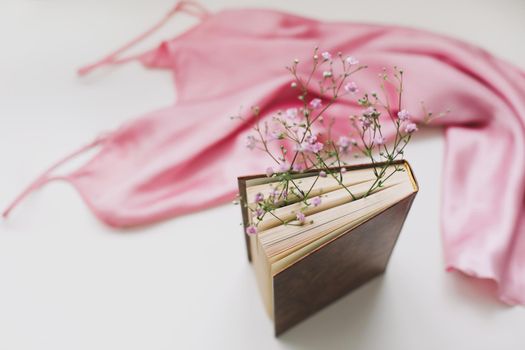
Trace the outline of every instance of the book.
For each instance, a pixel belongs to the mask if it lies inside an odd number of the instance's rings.
[[[257,224],[257,235],[245,235],[248,259],[253,264],[258,284],[267,313],[274,322],[275,336],[279,335],[332,302],[384,272],[414,198],[418,191],[418,186],[409,163],[403,160],[390,163],[387,173],[395,169],[380,187],[365,195],[377,177],[373,171],[384,164],[350,166],[340,177],[338,181],[331,176],[319,177],[319,171],[313,170],[293,175],[294,183],[303,190],[311,189],[309,197],[319,195],[322,199],[321,205],[304,207],[299,198],[290,198],[274,211],[275,215],[267,215],[259,219],[250,214],[250,208],[255,205],[255,194],[269,194],[274,188],[277,178],[260,175],[239,177],[238,181],[244,227]],[[307,222],[301,225],[293,220],[300,209],[307,215]],[[330,168],[331,172],[339,172],[341,168]],[[355,195],[350,197],[348,189]]]

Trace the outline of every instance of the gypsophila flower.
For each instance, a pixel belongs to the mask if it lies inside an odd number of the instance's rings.
[[[415,123],[411,122],[405,126],[405,132],[408,133],[412,133],[418,130],[417,125]]]
[[[372,124],[372,119],[366,116],[362,116],[360,119],[360,124],[361,128],[365,130],[369,128]]]
[[[282,163],[280,163],[278,168],[279,172],[287,172],[290,168],[290,166],[284,162]]]
[[[409,120],[410,116],[409,112],[407,110],[403,109],[397,113],[398,118],[402,121],[406,121]]]
[[[269,133],[268,138],[269,141],[281,140],[283,139],[285,135],[283,131],[279,130],[273,130]]]
[[[296,172],[302,172],[304,169],[303,165],[299,163],[295,163],[292,168],[293,171]]]
[[[312,109],[318,109],[322,107],[322,102],[319,98],[315,98],[310,101],[310,104],[309,104]]]
[[[273,204],[277,204],[279,202],[279,198],[280,192],[277,188],[273,188],[269,195],[269,201],[275,203]]]
[[[255,235],[257,233],[257,229],[255,225],[251,225],[246,228],[246,233],[250,235]]]
[[[313,68],[303,67],[297,59],[286,69],[293,75],[290,84],[300,101],[297,106],[278,111],[275,115],[262,115],[257,107],[251,109],[255,119],[254,133],[246,138],[246,146],[250,149],[258,149],[269,154],[276,164],[266,169],[266,174],[272,181],[269,193],[256,193],[254,206],[244,205],[254,220],[254,224],[246,227],[246,234],[257,234],[260,221],[268,214],[280,219],[282,224],[305,224],[307,220],[305,212],[294,212],[295,220],[290,221],[291,217],[279,218],[277,209],[294,203],[301,204],[301,210],[321,206],[324,199],[315,189],[316,181],[309,185],[290,173],[317,171],[319,177],[333,179],[348,192],[351,200],[359,200],[375,192],[395,171],[402,171],[395,161],[404,158],[404,149],[418,127],[412,120],[409,112],[402,106],[403,72],[395,67],[392,74],[385,68],[380,76],[380,91],[367,90],[360,96],[356,96],[360,89],[351,76],[367,67],[353,57],[338,53],[335,61],[329,51],[320,51],[316,48],[313,54]],[[343,176],[347,171],[346,165],[349,157],[366,156],[374,165],[374,181],[362,191],[356,192],[346,186]],[[389,132],[394,131],[396,136],[391,145],[383,138],[382,123],[390,119],[379,117],[387,112],[394,118],[393,129],[383,129]],[[361,106],[363,110],[347,119],[339,118],[345,106]],[[385,81],[395,86],[391,93],[397,94],[393,100],[385,86]],[[396,101],[397,113],[392,115],[390,101]],[[348,122],[354,130],[348,132],[342,123]],[[348,103],[339,101],[342,96],[349,97]],[[333,117],[327,109],[335,105]],[[339,136],[337,143],[332,138],[334,134]],[[319,84],[319,90],[311,86],[315,83]],[[318,95],[311,96],[312,91],[318,91]],[[309,188],[299,187],[300,183]]]
[[[285,113],[286,117],[291,121],[295,121],[298,115],[298,111],[297,108],[288,108]]]
[[[253,150],[256,146],[257,141],[253,135],[248,135],[246,141],[246,147],[251,150]]]
[[[274,197],[279,195],[279,190],[276,188],[272,188],[272,189],[269,195],[270,197]]]
[[[296,150],[299,152],[307,152],[318,153],[323,150],[324,146],[323,143],[319,142],[310,143],[306,142],[304,142],[296,146]]]
[[[355,58],[356,57],[350,56],[346,58],[346,63],[350,65],[350,66],[355,65],[356,65],[360,62]]]
[[[351,93],[357,93],[359,91],[356,83],[354,82],[350,82],[346,84],[345,83],[344,89],[346,92]]]
[[[299,144],[294,144],[293,149],[296,152],[303,152],[307,151],[307,147],[308,143],[304,142],[303,142]]]
[[[309,135],[305,137],[304,141],[307,143],[312,144],[316,142],[317,142],[317,135],[313,134],[315,135]]]
[[[308,150],[313,153],[318,153],[323,150],[324,146],[323,143],[319,142],[317,142],[313,144],[308,144]]]
[[[259,203],[263,201],[264,199],[264,195],[261,193],[257,193],[255,196],[254,201],[255,203]]]
[[[337,144],[339,147],[340,152],[347,152],[351,145],[351,142],[349,138],[345,136],[340,136]]]
[[[324,60],[330,60],[332,57],[330,53],[326,51],[322,53],[321,56],[322,56]]]
[[[373,107],[369,107],[362,112],[363,116],[368,117],[372,117],[376,112],[376,111]]]
[[[323,143],[319,142],[317,142],[317,136],[315,135],[310,135],[305,138],[305,141],[300,144],[299,145],[299,150],[302,151],[308,151],[314,153],[319,153],[324,147]]]

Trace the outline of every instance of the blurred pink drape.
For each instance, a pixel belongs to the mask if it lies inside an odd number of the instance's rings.
[[[457,40],[423,31],[401,27],[348,23],[327,23],[275,11],[234,9],[209,14],[193,2],[181,1],[152,31],[177,12],[184,11],[202,18],[201,22],[186,32],[143,54],[121,59],[123,49],[80,71],[82,75],[99,66],[137,59],[147,67],[168,70],[173,76],[178,97],[175,103],[130,121],[114,132],[98,139],[87,147],[99,146],[99,151],[89,162],[73,173],[59,176],[53,175],[54,166],[38,179],[6,210],[5,215],[28,193],[50,180],[62,179],[72,183],[98,218],[111,226],[124,227],[146,224],[192,212],[230,201],[236,194],[237,175],[261,172],[270,164],[264,153],[247,151],[244,143],[254,120],[232,121],[229,117],[238,113],[240,106],[260,106],[264,116],[297,105],[297,98],[289,86],[291,79],[283,67],[294,58],[309,62],[314,46],[335,53],[340,51],[357,57],[370,68],[354,77],[362,92],[377,89],[377,75],[383,67],[399,66],[405,69],[404,107],[416,114],[423,99],[428,109],[439,111],[449,107],[452,113],[434,122],[445,127],[446,149],[444,163],[441,221],[447,269],[456,269],[472,276],[495,280],[501,300],[510,304],[525,303],[525,156],[525,73],[479,48]],[[330,110],[336,120],[335,137],[348,132],[347,116],[359,110],[350,100],[343,99]],[[436,174],[436,187],[441,181]]]

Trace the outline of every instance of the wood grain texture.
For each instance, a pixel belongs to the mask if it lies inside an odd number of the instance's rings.
[[[311,253],[274,277],[273,281],[275,334],[279,335],[325,306],[384,272],[393,249],[416,193],[406,198],[360,225]]]

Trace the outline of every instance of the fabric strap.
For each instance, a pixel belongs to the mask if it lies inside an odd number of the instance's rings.
[[[165,14],[162,19],[150,28],[120,48],[111,53],[107,56],[91,64],[85,65],[77,70],[78,75],[83,76],[100,67],[109,64],[118,64],[127,62],[136,59],[139,55],[135,55],[127,57],[118,57],[123,53],[131,48],[161,28],[178,12],[184,12],[201,20],[210,15],[209,11],[196,1],[188,0],[182,0],[177,2],[175,6]]]
[[[209,11],[196,1],[188,0],[182,0],[177,2],[173,8],[166,13],[162,19],[140,35],[105,57],[91,64],[82,67],[77,70],[78,75],[83,76],[100,67],[109,64],[118,64],[127,62],[137,58],[137,55],[126,57],[118,57],[123,53],[131,48],[152,34],[164,25],[178,12],[184,12],[201,20],[210,15]],[[98,137],[91,143],[84,146],[61,159],[46,170],[12,201],[7,208],[3,211],[2,215],[5,219],[13,209],[19,204],[31,193],[50,181],[60,179],[62,176],[52,175],[55,170],[66,163],[70,160],[91,149],[105,141],[106,137]]]
[[[93,142],[92,142],[80,148],[66,156],[56,162],[45,171],[14,199],[4,211],[3,211],[2,215],[5,219],[13,209],[27,196],[32,192],[38,189],[42,186],[50,181],[55,180],[62,178],[62,177],[57,175],[53,175],[53,172],[58,168],[63,165],[68,161],[73,159],[87,151],[101,144],[106,140],[106,136],[96,138]]]

